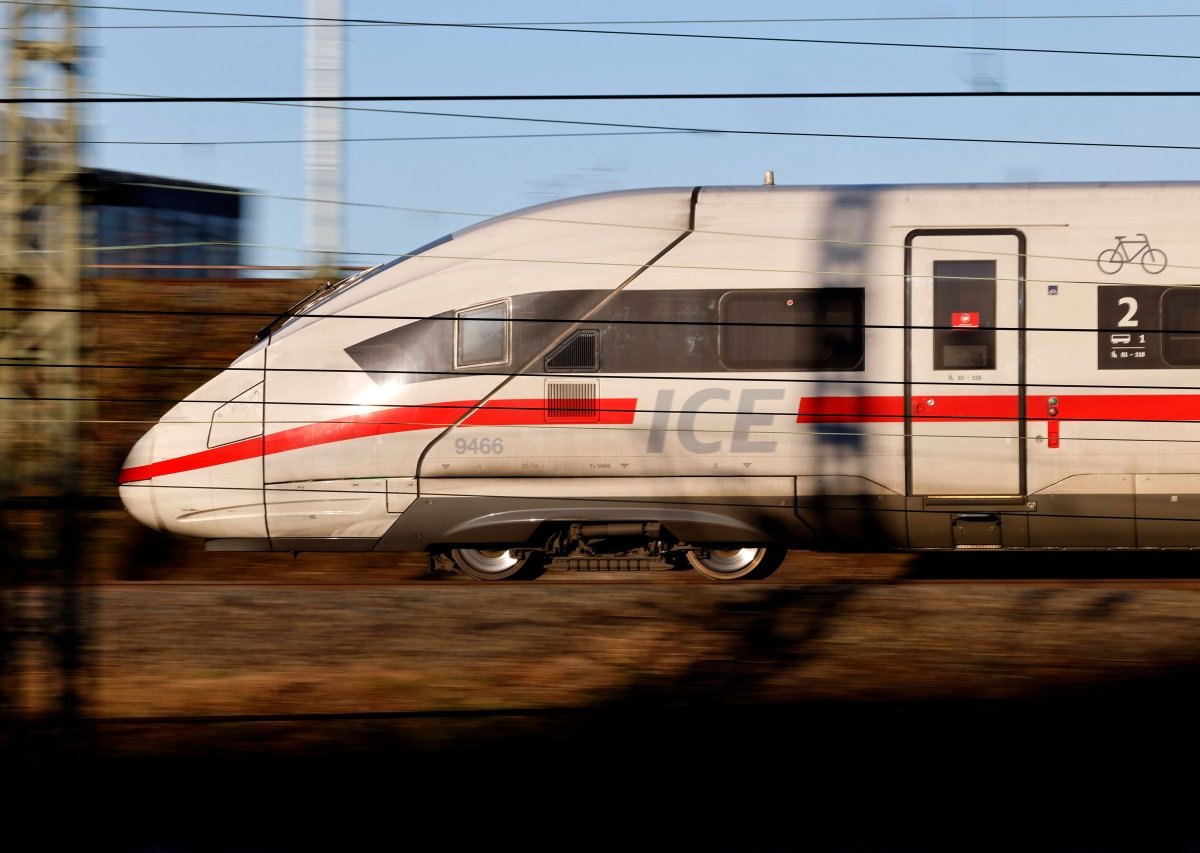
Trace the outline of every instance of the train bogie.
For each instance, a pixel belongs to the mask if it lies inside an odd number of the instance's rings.
[[[716,580],[767,576],[789,549],[1200,548],[1200,394],[1200,298],[1188,272],[1198,265],[1189,225],[1200,211],[1200,186],[1189,184],[1057,184],[819,188],[782,186],[644,190],[570,199],[498,217],[320,291],[221,374],[172,409],[132,450],[120,478],[122,499],[138,521],[225,550],[429,551],[432,560],[481,579],[532,577],[545,570],[691,569]]]

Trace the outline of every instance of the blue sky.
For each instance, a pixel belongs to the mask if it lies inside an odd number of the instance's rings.
[[[975,138],[1154,145],[1199,145],[1196,98],[807,100],[358,103],[342,114],[343,261],[367,267],[486,217],[566,195],[633,187],[757,184],[769,168],[779,184],[1200,179],[1200,151],[787,136],[794,133]],[[343,90],[346,95],[463,95],[1028,90],[1200,90],[1200,16],[1195,2],[1157,0],[1147,3],[1047,0],[848,0],[837,3],[771,0],[611,0],[605,3],[342,0],[344,18],[449,23],[648,22],[588,24],[606,30],[755,37],[749,40],[433,27],[347,26]],[[255,265],[304,265],[312,258],[305,245],[305,107],[252,104],[87,105],[85,162],[91,165],[244,188],[251,193],[244,260]],[[306,0],[139,0],[141,12],[82,2],[83,40],[89,51],[83,87],[96,94],[292,98],[305,95],[305,31],[297,21],[246,15],[304,16]],[[721,130],[725,133],[639,133],[603,127],[515,119],[594,122]],[[767,38],[950,44],[942,49],[771,41]],[[1194,55],[1195,59],[1040,53],[1031,50]],[[452,139],[411,139],[529,134],[624,134]],[[179,14],[183,10],[238,13],[238,17]],[[812,20],[924,17],[920,20]]]

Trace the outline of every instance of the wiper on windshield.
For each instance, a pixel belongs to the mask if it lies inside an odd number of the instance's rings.
[[[294,316],[300,311],[336,287],[333,282],[325,282],[324,284],[281,313],[255,333],[254,342],[259,342],[268,336],[276,325],[283,319]]]
[[[376,268],[374,267],[366,270],[362,270],[349,277],[338,282],[326,282],[322,285],[280,314],[256,332],[253,339],[255,343],[259,342],[270,335],[276,325],[287,318],[294,318],[333,293],[359,280]]]

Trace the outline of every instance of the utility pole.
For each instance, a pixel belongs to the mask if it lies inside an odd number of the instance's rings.
[[[76,510],[80,495],[81,364],[83,359],[82,219],[79,180],[80,125],[76,103],[81,75],[77,12],[72,0],[23,0],[7,3],[7,96],[11,99],[52,95],[65,99],[59,104],[33,106],[10,101],[3,109],[3,137],[0,146],[0,560],[2,581],[43,580],[50,591],[40,597],[22,596],[20,608],[6,597],[0,653],[1,700],[13,699],[12,681],[22,675],[21,644],[42,644],[42,652],[26,649],[26,655],[56,663],[57,684],[47,697],[54,706],[34,709],[70,722],[78,719],[81,636],[77,591],[78,569]]]
[[[342,111],[336,101],[310,102],[306,112],[307,244],[312,256],[312,274],[315,278],[335,280],[341,277],[339,272],[342,237],[342,172],[341,167]],[[308,0],[308,16],[310,20],[307,26],[306,90],[309,96],[326,98],[339,97],[342,93],[342,72],[343,50],[342,0]]]
[[[81,208],[79,186],[79,125],[76,104],[68,102],[78,96],[80,76],[76,10],[71,0],[27,0],[10,4],[7,81],[8,98],[56,94],[68,100],[36,115],[19,103],[9,103],[4,111],[0,208],[0,396],[0,448],[6,463],[0,478],[4,497],[20,494],[53,495],[73,491],[62,486],[74,480],[79,374],[81,347]],[[62,464],[47,464],[57,457]]]

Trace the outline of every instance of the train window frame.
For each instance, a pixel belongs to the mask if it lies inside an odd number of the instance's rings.
[[[1161,358],[1164,365],[1173,368],[1187,368],[1200,367],[1200,328],[1192,329],[1174,329],[1162,328],[1161,333]],[[1178,309],[1172,307],[1172,303],[1178,299],[1191,298],[1195,304],[1191,313],[1195,316],[1200,316],[1200,289],[1189,287],[1173,287],[1165,289],[1160,297],[1159,314],[1160,318],[1178,316]],[[1186,345],[1193,353],[1189,355],[1182,353],[1181,348]]]
[[[814,287],[805,288],[729,290],[718,299],[718,358],[723,368],[732,371],[840,372],[865,370],[865,327],[866,289],[862,287]],[[825,313],[838,308],[849,311],[850,317],[845,323],[818,324],[811,321],[806,324],[770,322],[778,316],[777,311],[758,319],[742,318],[730,319],[729,315],[738,303],[759,299],[770,296],[782,309],[795,308],[811,317],[820,307]],[[814,338],[805,346],[791,346],[792,351],[804,351],[803,356],[780,356],[789,348],[771,344],[779,339],[772,325],[792,330],[796,336],[800,330],[823,331],[824,342],[818,345]],[[847,329],[845,336],[830,341],[829,329]],[[842,307],[831,303],[836,297],[845,300]],[[818,300],[826,300],[831,304],[817,305]],[[824,358],[813,354],[819,351],[826,354]],[[807,304],[797,305],[803,299]]]
[[[511,329],[511,299],[505,298],[481,303],[455,311],[454,340],[455,368],[459,369],[509,364],[511,357],[512,334]],[[483,353],[477,358],[464,357],[464,345],[471,336],[463,334],[464,322],[473,324],[498,323],[501,336],[501,343],[499,357],[493,357],[493,351],[489,350]],[[498,308],[501,313],[499,317],[473,317],[468,315],[491,311]]]
[[[997,356],[998,267],[995,258],[984,259],[934,260],[932,264],[932,301],[934,316],[932,331],[933,370],[996,370]],[[960,312],[977,313],[977,326],[970,328],[955,328],[949,325],[951,316]],[[982,362],[951,358],[954,351],[963,354],[979,351],[982,355]],[[938,272],[954,268],[960,269],[989,267],[989,273],[969,275],[962,272]]]

